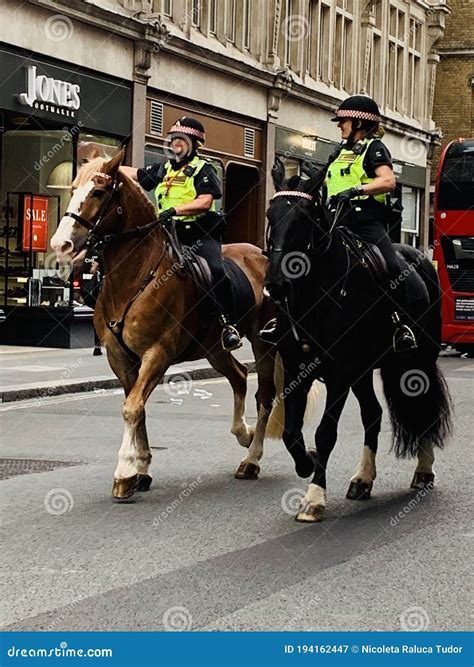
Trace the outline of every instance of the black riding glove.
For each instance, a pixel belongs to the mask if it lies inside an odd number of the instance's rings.
[[[348,203],[350,199],[360,196],[362,194],[361,190],[357,187],[353,187],[343,191],[333,196],[333,201],[335,205],[340,205]]]
[[[176,209],[172,207],[160,213],[159,218],[160,223],[164,224],[168,224],[171,222],[171,218],[177,215]]]

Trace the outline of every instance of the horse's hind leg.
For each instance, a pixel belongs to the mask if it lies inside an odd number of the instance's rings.
[[[273,351],[256,337],[252,337],[251,341],[256,363],[256,367],[258,380],[258,388],[255,396],[257,407],[257,421],[253,438],[248,450],[247,454],[241,462],[237,471],[235,477],[239,479],[256,479],[260,469],[259,462],[263,455],[264,447],[264,438],[269,416],[272,409],[272,405],[275,389],[273,377],[275,360]]]
[[[351,500],[369,500],[374,480],[376,476],[376,466],[375,462],[383,411],[374,391],[373,382],[373,374],[371,372],[366,374],[352,386],[352,390],[359,403],[365,436],[362,456],[356,472],[352,477],[346,497]]]
[[[210,355],[207,358],[212,367],[227,378],[232,387],[234,395],[234,407],[233,420],[231,430],[232,434],[236,436],[237,440],[241,446],[248,448],[253,438],[254,429],[248,425],[245,419],[245,403],[247,388],[247,367],[228,353],[220,350]]]
[[[429,489],[433,488],[435,476],[433,468],[434,458],[434,451],[432,443],[425,439],[423,439],[418,448],[418,462],[411,485],[411,488],[418,489]]]
[[[114,474],[114,482],[112,494],[116,500],[127,500],[138,490],[146,490],[149,486],[151,479],[148,472],[151,456],[146,429],[145,416],[145,405],[151,393],[162,377],[167,366],[165,362],[166,356],[160,346],[153,350],[149,350],[140,367],[137,379],[126,398],[122,410],[125,426],[123,440],[118,456],[118,464]]]

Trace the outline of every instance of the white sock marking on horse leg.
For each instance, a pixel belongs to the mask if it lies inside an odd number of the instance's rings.
[[[125,479],[133,476],[138,473],[137,466],[137,449],[135,444],[136,438],[136,426],[132,426],[125,422],[123,440],[118,455],[119,462],[114,474],[115,479]]]
[[[424,439],[418,450],[418,463],[415,472],[424,473],[433,473],[433,464],[435,459],[434,454],[433,446],[431,442]]]
[[[243,460],[242,463],[252,463],[258,465],[259,460],[262,458],[264,449],[264,439],[266,427],[270,413],[270,411],[262,406],[260,406],[257,423],[255,428],[255,432],[247,455]]]
[[[231,433],[235,435],[240,445],[245,447],[249,447],[253,434],[248,425],[245,419],[245,399],[234,391],[234,412]]]
[[[375,463],[376,455],[367,445],[364,445],[363,450],[362,457],[359,463],[358,469],[351,479],[351,482],[360,481],[366,483],[370,483],[374,481],[376,477],[376,467]]]
[[[300,510],[307,512],[311,510],[311,508],[319,506],[320,507],[326,507],[326,490],[320,486],[312,483],[310,483],[306,494],[301,501]]]

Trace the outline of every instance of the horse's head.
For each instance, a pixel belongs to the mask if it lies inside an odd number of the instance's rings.
[[[272,174],[276,192],[271,200],[267,213],[268,220],[267,237],[267,249],[269,256],[269,264],[265,284],[274,298],[279,299],[287,295],[293,280],[308,275],[311,267],[307,252],[311,245],[317,242],[317,238],[325,232],[319,224],[319,211],[321,207],[318,191],[324,180],[324,171],[313,170],[304,172],[311,177],[305,181],[298,176],[285,180],[283,163],[277,158],[273,167]]]
[[[51,246],[59,259],[72,260],[84,246],[89,234],[92,230],[98,235],[103,236],[117,231],[122,222],[120,215],[121,211],[119,200],[120,192],[118,170],[124,158],[124,149],[121,149],[108,163],[101,158],[96,158],[82,166],[71,187],[71,199],[55,233],[51,239]]]

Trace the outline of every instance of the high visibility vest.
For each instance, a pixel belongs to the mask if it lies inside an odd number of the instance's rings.
[[[351,149],[342,148],[335,160],[328,167],[325,183],[327,187],[328,198],[340,193],[348,189],[373,182],[374,178],[369,177],[365,172],[363,163],[366,152],[368,148],[375,138],[371,138],[356,142],[359,149],[356,153]],[[355,200],[366,200],[371,197],[383,204],[388,204],[389,200],[387,194],[381,194],[377,195],[361,195],[352,199]]]
[[[193,159],[182,168],[174,171],[169,160],[165,165],[164,175],[162,180],[155,189],[155,194],[158,215],[168,209],[177,206],[190,203],[196,199],[197,193],[195,188],[194,179],[206,163],[207,161],[196,155]],[[202,213],[190,215],[175,216],[175,219],[187,222],[191,222],[203,217],[206,215],[207,211]],[[215,211],[215,201],[213,201],[209,211]]]

